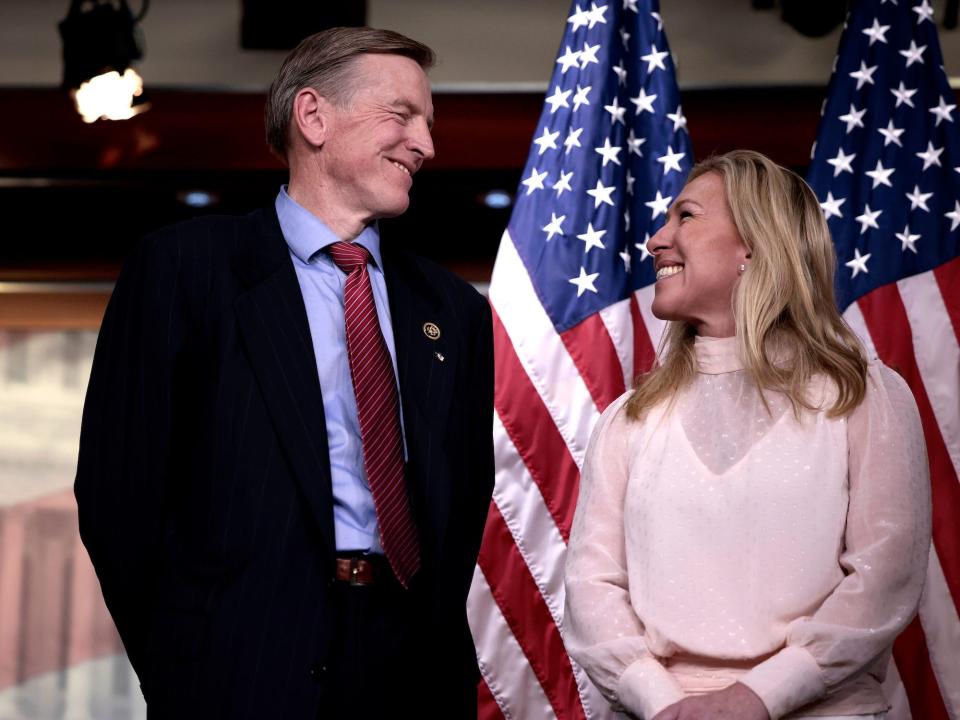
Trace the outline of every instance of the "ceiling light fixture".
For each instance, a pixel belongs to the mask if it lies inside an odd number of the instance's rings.
[[[511,194],[503,190],[497,189],[489,191],[482,196],[481,200],[484,205],[489,208],[498,210],[508,208],[512,205],[513,201]]]
[[[184,191],[177,194],[177,200],[183,204],[196,209],[211,207],[219,202],[219,196],[215,193],[203,190],[195,189],[194,190]]]
[[[149,7],[149,0],[143,0],[140,13],[134,16],[125,0],[71,0],[67,16],[58,24],[62,39],[64,67],[63,87],[69,90],[78,111],[85,122],[91,123],[99,119],[121,120],[130,118],[148,108],[143,91],[142,79],[130,65],[143,57],[142,36],[139,26]]]

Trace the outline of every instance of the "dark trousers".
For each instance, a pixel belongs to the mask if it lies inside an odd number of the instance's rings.
[[[338,580],[335,589],[336,614],[333,651],[330,656],[318,718],[325,720],[402,717],[416,714],[416,699],[419,694],[430,690],[424,684],[427,678],[426,668],[418,668],[412,658],[416,657],[410,630],[412,623],[412,608],[408,593],[388,572],[381,574],[376,585],[356,586]]]

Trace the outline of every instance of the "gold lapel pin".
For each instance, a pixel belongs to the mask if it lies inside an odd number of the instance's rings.
[[[441,333],[440,329],[434,322],[425,322],[422,327],[423,332],[426,337],[431,340],[439,340]]]

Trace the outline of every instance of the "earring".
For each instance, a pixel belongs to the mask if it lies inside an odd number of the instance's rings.
[[[740,274],[744,273],[746,269],[746,264],[740,264],[737,269]]]

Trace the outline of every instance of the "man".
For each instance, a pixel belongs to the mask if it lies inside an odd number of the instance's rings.
[[[431,49],[393,32],[342,27],[311,36],[290,53],[270,91],[266,111],[268,141],[287,160],[291,178],[272,207],[243,217],[206,217],[159,231],[142,242],[127,262],[103,320],[85,407],[76,488],[81,532],[153,718],[360,718],[393,715],[456,718],[475,717],[478,670],[464,610],[493,484],[491,314],[485,301],[463,280],[380,239],[376,220],[405,212],[413,175],[432,155],[432,101],[425,71],[433,62]]]

